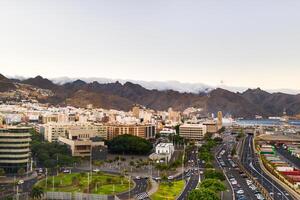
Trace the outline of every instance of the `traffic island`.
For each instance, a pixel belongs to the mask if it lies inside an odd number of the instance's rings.
[[[160,183],[158,188],[157,192],[152,195],[151,198],[153,200],[159,200],[172,199],[176,199],[176,197],[178,197],[184,188],[185,184],[185,181],[183,180],[179,180],[181,181],[168,182],[164,182]]]
[[[60,192],[81,193],[86,193],[106,195],[113,195],[131,190],[134,186],[134,182],[129,184],[129,179],[123,176],[120,176],[102,173],[96,173],[91,176],[87,173],[60,174],[57,176],[49,177],[38,182],[36,186],[42,187],[46,192]]]

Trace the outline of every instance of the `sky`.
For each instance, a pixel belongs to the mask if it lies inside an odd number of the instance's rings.
[[[71,77],[102,77],[114,79],[128,79],[148,81],[162,81],[173,80],[189,83],[203,83],[211,85],[217,85],[221,84],[242,87],[258,87],[270,89],[286,88],[298,90],[300,85],[300,1],[296,0],[228,0],[224,1],[204,0],[86,0],[28,0],[24,1],[2,0],[0,4],[0,73],[9,76],[20,76],[31,77],[39,75],[49,78],[66,76]]]

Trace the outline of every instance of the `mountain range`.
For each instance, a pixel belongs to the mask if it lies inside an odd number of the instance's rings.
[[[168,90],[147,89],[139,84],[129,82],[121,83],[117,81],[112,83],[86,82],[82,80],[77,80],[58,84],[48,79],[39,76],[22,80],[16,79],[10,79],[0,74],[0,94],[4,94],[4,92],[14,92],[26,87],[29,94],[34,91],[34,97],[40,102],[58,105],[70,105],[80,107],[86,107],[87,104],[92,104],[96,107],[109,109],[130,110],[133,104],[139,104],[157,110],[167,110],[170,106],[175,110],[181,111],[189,107],[193,107],[202,108],[205,113],[215,113],[220,110],[225,114],[230,114],[236,117],[254,117],[255,115],[270,116],[281,116],[284,110],[290,115],[295,115],[300,113],[300,95],[281,93],[272,93],[264,91],[259,88],[255,89],[249,89],[243,92],[233,92],[220,88],[210,89],[197,93]],[[25,92],[20,92],[17,94],[22,94]]]

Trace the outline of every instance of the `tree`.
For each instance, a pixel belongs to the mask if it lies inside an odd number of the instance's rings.
[[[225,177],[222,171],[211,169],[207,169],[209,170],[205,170],[204,175],[205,179],[217,179],[221,181],[224,181],[225,179]]]
[[[24,168],[20,168],[18,171],[18,175],[23,176],[25,173],[26,172]]]
[[[163,174],[161,178],[162,182],[167,182],[168,180],[168,178],[166,174]]]
[[[31,192],[31,195],[30,195],[32,199],[42,199],[44,194],[44,191],[42,187],[37,186],[33,187],[33,188]]]
[[[212,191],[216,191],[219,192],[224,191],[226,190],[226,186],[219,180],[215,179],[206,179],[200,184],[200,188],[208,188],[212,190]]]
[[[146,139],[135,136],[129,135],[122,135],[115,137],[115,138],[108,142],[108,150],[113,153],[126,154],[135,154],[144,155],[150,153],[153,147],[151,143],[148,141]]]
[[[214,168],[213,164],[210,162],[206,162],[205,164],[205,168],[208,169]]]
[[[210,189],[205,188],[201,188],[199,189],[193,190],[188,196],[188,200],[218,200],[220,199],[216,193]]]
[[[207,151],[200,151],[199,156],[200,159],[206,161],[204,162],[209,162],[213,160],[214,158],[211,152]]]
[[[77,176],[73,176],[75,177],[72,177],[72,185],[79,185],[80,181],[78,177]]]
[[[5,176],[5,172],[3,168],[0,168],[0,176]]]
[[[44,141],[42,135],[35,132],[35,130],[32,130],[31,133],[31,149],[32,155],[37,161],[38,165],[49,168],[52,168],[57,165],[64,167],[65,166],[73,166],[74,162],[78,162],[78,159],[72,157],[71,152],[67,145],[63,145],[56,142],[50,143],[46,141]],[[57,157],[58,159],[58,163],[56,163]]]
[[[237,151],[236,153],[236,146],[234,146],[231,152],[231,156],[232,156],[236,155]]]

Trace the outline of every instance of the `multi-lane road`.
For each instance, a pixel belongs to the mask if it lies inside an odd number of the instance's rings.
[[[230,142],[226,142],[218,152],[217,154],[219,163],[226,175],[231,188],[231,193],[233,190],[235,199],[252,200],[256,200],[255,192],[257,192],[257,188],[251,183],[252,184],[247,184],[246,179],[247,181],[246,177],[243,178],[242,176],[246,176],[241,174],[239,170],[236,166],[237,166],[233,161],[230,154],[232,149],[234,145],[234,143]],[[242,191],[242,194],[238,194],[238,193]],[[233,199],[233,197],[230,198]]]
[[[195,148],[190,151],[188,155],[188,160],[192,162],[189,163],[191,163],[190,178],[188,178],[187,183],[183,191],[179,197],[176,199],[180,200],[184,200],[188,199],[188,194],[197,187],[199,183],[201,178],[200,175],[200,169],[198,157],[198,153],[197,148]]]
[[[254,151],[252,143],[253,141],[253,137],[252,135],[248,135],[245,140],[242,153],[241,162],[244,167],[252,176],[256,178],[259,183],[265,188],[274,200],[292,200],[293,198],[284,188],[265,173],[264,172],[261,168],[258,161],[258,158]]]

